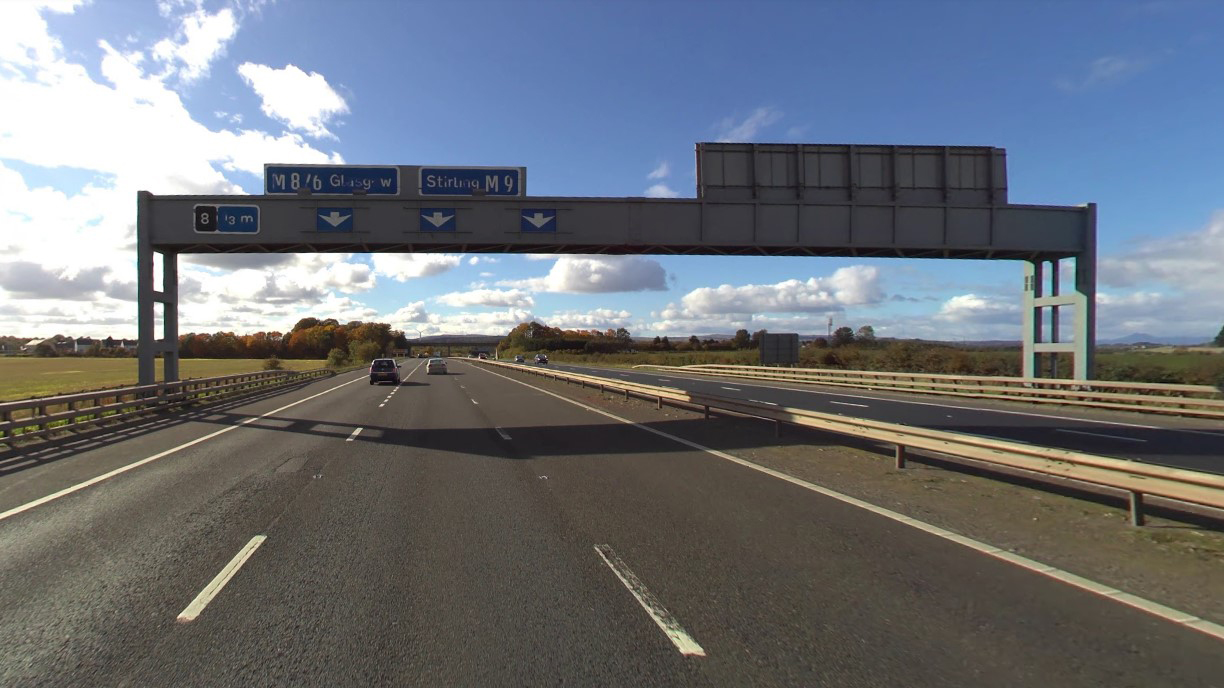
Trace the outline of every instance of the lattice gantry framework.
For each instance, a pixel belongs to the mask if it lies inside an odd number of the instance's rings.
[[[1022,338],[1025,375],[1042,375],[1042,357],[1070,353],[1075,379],[1092,379],[1095,335],[1096,207],[1008,204],[1005,151],[995,147],[705,143],[697,145],[697,195],[690,199],[525,196],[525,169],[497,167],[497,175],[522,172],[513,185],[483,168],[453,169],[455,183],[443,193],[433,191],[433,173],[451,168],[321,166],[292,186],[279,179],[281,193],[246,196],[157,196],[143,191],[138,194],[138,271],[140,383],[156,380],[155,356],[162,355],[164,380],[178,380],[178,255],[184,253],[347,252],[402,252],[780,255],[1015,260],[1025,261]],[[334,181],[379,179],[395,182],[392,194],[359,184],[338,191]],[[1073,259],[1073,290],[1060,292],[1057,265]],[[1059,341],[1059,318],[1073,310],[1072,341]],[[154,289],[154,257],[161,255],[162,290]],[[156,306],[162,304],[163,333],[156,337]],[[1049,290],[1042,285],[1046,274],[1052,275]]]

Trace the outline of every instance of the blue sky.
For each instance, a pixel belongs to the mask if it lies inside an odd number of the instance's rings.
[[[695,196],[694,142],[703,141],[981,145],[1007,148],[1012,203],[1099,204],[1099,337],[1137,332],[1212,338],[1224,321],[1224,78],[1224,3],[1203,1],[1013,2],[696,2],[357,2],[163,1],[0,2],[0,293],[0,334],[134,336],[135,193],[259,193],[263,163],[525,165],[532,196]],[[354,254],[182,259],[181,332],[287,330],[302,316],[386,321],[410,333],[500,333],[529,318],[559,327],[627,327],[636,335],[686,336],[738,330],[822,332],[830,315],[837,325],[872,325],[881,336],[953,339],[1017,339],[1020,331],[1020,263],[800,258],[381,255]]]

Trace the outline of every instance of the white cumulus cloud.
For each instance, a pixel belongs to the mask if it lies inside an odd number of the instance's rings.
[[[733,118],[725,118],[717,126],[717,142],[748,142],[755,141],[762,130],[778,122],[784,114],[775,108],[766,106],[756,108],[753,112],[743,119],[738,121]]]
[[[879,281],[879,269],[872,266],[850,266],[840,268],[827,278],[812,277],[807,280],[792,279],[774,284],[733,286],[725,284],[714,288],[699,288],[688,293],[681,300],[684,309],[692,313],[704,315],[737,313],[744,314],[768,312],[781,313],[806,312],[821,312],[838,309],[847,305],[862,305],[879,303],[886,298]]]
[[[581,256],[563,255],[557,259],[547,276],[522,280],[509,280],[498,282],[498,286],[516,287],[536,291],[563,293],[605,293],[666,290],[666,273],[658,261],[638,256]]]
[[[515,289],[506,290],[486,289],[474,289],[469,291],[445,293],[435,298],[441,304],[455,307],[486,306],[499,307],[530,308],[534,307],[534,300],[530,294],[524,291]]]
[[[435,276],[447,272],[460,264],[461,256],[456,254],[394,254],[381,253],[371,255],[376,274],[388,276],[400,282],[410,279]]]
[[[206,75],[213,60],[222,54],[226,45],[237,35],[238,23],[232,8],[223,8],[214,14],[208,13],[198,6],[195,11],[182,17],[176,35],[172,38],[165,38],[151,48],[151,56],[166,65],[169,70],[177,73],[182,82],[192,82]]]
[[[942,322],[954,324],[999,324],[1010,323],[1019,328],[1021,309],[1020,296],[1011,299],[987,297],[975,294],[964,294],[947,299],[933,317]]]
[[[1150,59],[1133,58],[1111,55],[1094,59],[1087,67],[1083,75],[1076,77],[1063,77],[1056,80],[1055,85],[1060,89],[1066,92],[1073,92],[1120,83],[1147,69],[1152,63]]]
[[[203,79],[239,29],[234,9],[205,13],[199,3],[165,4],[166,17],[184,12],[171,36],[142,45],[132,38],[120,49],[100,40],[101,58],[88,66],[81,51],[66,52],[58,38],[51,35],[43,14],[53,10],[72,11],[76,3],[57,3],[50,10],[38,3],[0,3],[0,103],[22,102],[22,108],[0,107],[0,159],[18,161],[22,166],[0,164],[0,219],[6,228],[0,241],[0,300],[10,306],[0,313],[0,330],[23,332],[33,323],[50,325],[68,335],[134,336],[134,199],[137,190],[147,189],[159,194],[235,194],[244,191],[225,177],[225,171],[242,169],[260,175],[265,159],[342,163],[341,159],[305,145],[299,135],[273,136],[257,130],[214,130],[191,117],[178,90],[192,80]],[[325,260],[283,258],[234,266],[235,274],[188,258],[180,261],[181,328],[215,329],[232,325],[264,329],[294,315],[290,300],[301,297],[300,307],[313,307],[337,298],[332,292],[360,291],[374,286],[370,267],[332,255]],[[53,170],[80,181],[57,189],[28,182],[26,167],[38,174]],[[46,114],[80,112],[85,103],[88,126],[49,126]],[[230,291],[236,283],[251,288],[245,295]],[[254,294],[267,299],[241,303]]]
[[[1224,210],[1216,213],[1202,230],[1165,236],[1157,240],[1146,241],[1120,255],[1101,258],[1099,265],[1099,278],[1104,284],[1116,287],[1127,287],[1144,284],[1157,283],[1189,292],[1199,292],[1218,296],[1221,291],[1222,275],[1224,263]]]
[[[679,192],[672,189],[663,183],[658,183],[647,188],[644,193],[644,196],[652,198],[675,198],[679,197]]]
[[[293,64],[280,69],[248,62],[239,66],[238,71],[242,77],[262,99],[261,109],[268,116],[284,123],[292,129],[316,138],[336,138],[326,126],[337,116],[350,112],[347,103],[332,87],[323,75],[316,72],[307,73]]]
[[[414,329],[426,330],[421,326],[429,321],[429,314],[426,309],[424,301],[416,301],[403,306],[388,316],[384,320],[391,324],[393,328],[402,330],[406,333]]]
[[[670,173],[670,167],[668,161],[661,161],[647,176],[647,180],[654,180],[666,178]]]
[[[632,313],[626,310],[600,309],[595,309],[590,311],[561,311],[555,312],[546,319],[551,326],[566,329],[595,329],[602,330],[626,327],[631,323]]]
[[[736,286],[725,284],[718,287],[694,289],[682,297],[679,304],[669,303],[665,308],[651,314],[655,320],[647,325],[648,331],[703,334],[722,333],[742,328],[753,330],[763,329],[807,332],[821,329],[826,314],[843,311],[846,306],[870,306],[886,300],[877,267],[859,265],[840,268],[827,278],[791,279],[773,284]]]
[[[454,314],[429,314],[428,319],[429,331],[456,334],[472,334],[505,335],[518,324],[537,319],[531,311],[515,308],[509,308],[502,311],[490,311],[473,313],[465,312]]]

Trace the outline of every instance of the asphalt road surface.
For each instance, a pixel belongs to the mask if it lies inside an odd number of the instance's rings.
[[[724,377],[714,377],[645,369],[628,370],[549,363],[550,368],[737,399],[770,403],[782,406],[1001,439],[1203,471],[1224,474],[1224,423],[1210,419],[1190,419],[1148,414],[1090,411],[1052,405],[958,399],[950,397],[828,387]]]
[[[468,362],[451,361],[451,375],[431,376],[409,359],[401,386],[370,386],[362,373],[343,375],[282,394],[217,408],[43,457],[35,464],[0,464],[0,685],[575,686],[1224,686],[1224,641],[1020,567],[920,529],[609,417]]]

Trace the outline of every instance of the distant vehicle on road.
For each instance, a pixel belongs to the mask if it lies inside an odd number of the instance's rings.
[[[489,359],[488,358],[487,354],[482,352],[478,354],[478,359],[485,360]]]
[[[518,363],[522,363],[526,361],[523,355],[516,355],[514,359],[514,362]]]
[[[370,385],[383,382],[391,382],[398,385],[401,381],[399,373],[399,364],[393,359],[374,359],[369,367]]]
[[[445,359],[439,358],[432,358],[427,361],[426,367],[428,375],[437,374],[447,374],[447,363]]]
[[[548,358],[545,354],[541,354],[537,354],[535,358],[535,362],[539,364],[548,364]]]

